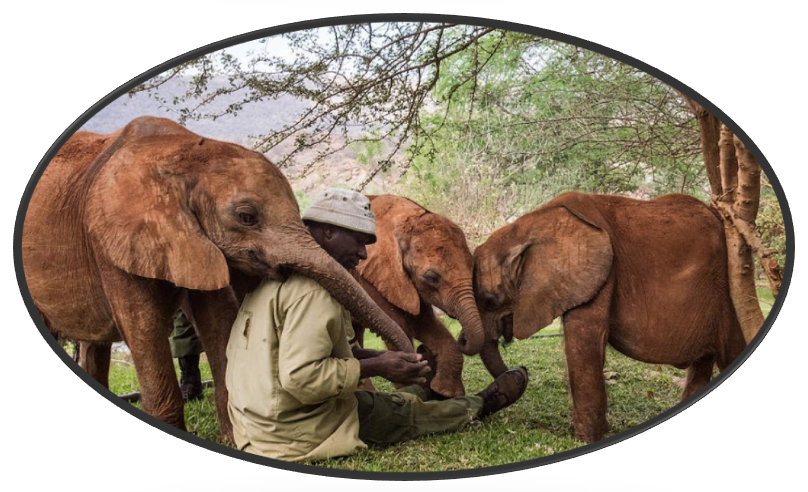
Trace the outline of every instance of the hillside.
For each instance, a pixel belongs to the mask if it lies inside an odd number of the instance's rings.
[[[206,137],[235,143],[248,147],[253,145],[252,136],[276,130],[293,121],[309,104],[305,101],[286,96],[273,100],[260,101],[247,105],[237,116],[229,115],[223,116],[215,120],[187,121],[186,127],[192,131]],[[333,185],[355,187],[367,177],[367,170],[356,161],[356,153],[349,148],[333,155],[315,171],[304,177],[299,176],[300,172],[315,154],[315,150],[302,154],[296,166],[283,169],[296,191],[312,194],[324,187]],[[110,133],[124,126],[133,119],[140,116],[154,116],[178,119],[176,109],[162,107],[156,99],[145,93],[138,93],[133,96],[125,95],[117,99],[93,116],[81,129],[97,133]],[[183,80],[171,80],[160,88],[162,98],[169,101],[183,93]],[[211,106],[210,111],[221,111],[234,102],[238,101],[240,94],[220,96]],[[269,152],[266,156],[276,162],[291,145],[290,141]],[[380,179],[375,179],[369,189],[374,193],[384,192],[385,186]],[[214,90],[218,87],[224,87],[225,82],[211,83],[209,88]]]

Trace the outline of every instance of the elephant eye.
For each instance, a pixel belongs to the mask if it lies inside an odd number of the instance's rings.
[[[247,226],[253,226],[257,224],[258,220],[256,215],[248,212],[239,212],[238,215],[239,221],[242,225]]]

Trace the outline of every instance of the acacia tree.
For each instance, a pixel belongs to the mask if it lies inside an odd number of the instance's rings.
[[[284,34],[293,55],[284,57],[256,50],[245,64],[224,51],[205,56],[181,65],[135,88],[130,94],[147,91],[174,111],[181,124],[190,119],[214,119],[238,113],[247,104],[289,96],[308,102],[308,106],[295,118],[278,129],[261,131],[253,136],[255,149],[265,153],[291,141],[293,147],[276,163],[282,168],[292,166],[305,150],[316,149],[316,155],[306,162],[302,174],[308,173],[330,156],[356,143],[388,141],[391,145],[363,185],[381,171],[390,167],[405,145],[418,148],[424,135],[421,129],[420,111],[424,106],[440,104],[432,96],[432,91],[441,75],[443,61],[467,49],[478,50],[477,66],[469,69],[467,79],[474,80],[479,70],[505,41],[507,31],[484,27],[441,23],[385,23],[381,24],[351,24]],[[184,95],[170,99],[159,91],[168,82],[183,78],[189,81]],[[227,95],[233,101],[223,109],[214,109],[214,101]],[[489,52],[480,44],[483,39],[495,39],[493,51]],[[351,131],[356,127],[376,130],[373,134]]]
[[[478,74],[476,84],[458,85],[475,56],[472,50],[461,53],[444,63],[444,74],[434,89],[439,98],[448,89],[454,92],[439,111],[423,110],[421,119],[428,151],[415,156],[404,178],[404,190],[433,210],[446,211],[466,230],[471,244],[476,244],[506,221],[534,209],[560,193],[571,190],[627,194],[644,197],[679,191],[706,197],[697,126],[672,89],[646,73],[599,54],[554,41],[542,40],[499,51]]]
[[[760,203],[762,174],[760,165],[740,139],[707,110],[687,95],[680,94],[698,121],[705,168],[709,179],[712,194],[711,203],[718,211],[723,221],[728,251],[728,263],[730,292],[738,319],[748,343],[756,335],[763,323],[764,319],[758,300],[755,283],[755,269],[752,252],[757,254],[759,261],[769,280],[773,297],[777,297],[782,279],[782,272],[775,258],[776,250],[764,246],[756,231],[756,222]]]
[[[256,150],[267,152],[287,148],[276,164],[283,168],[293,167],[305,153],[301,174],[309,173],[334,154],[356,144],[386,142],[361,188],[380,172],[396,165],[405,172],[416,157],[434,158],[448,126],[465,125],[471,133],[461,138],[512,135],[527,142],[548,141],[545,149],[516,148],[509,154],[493,147],[483,151],[505,164],[519,162],[527,169],[541,159],[541,166],[586,163],[590,171],[605,180],[628,181],[643,172],[640,161],[654,168],[664,159],[672,166],[686,162],[699,151],[692,128],[666,85],[628,65],[577,47],[526,34],[485,27],[439,23],[386,23],[378,24],[354,24],[283,34],[293,54],[282,57],[258,50],[242,61],[222,51],[182,64],[134,89],[132,94],[145,91],[165,105],[181,123],[196,119],[215,119],[239,113],[247,104],[290,96],[308,103],[304,110],[278,128],[261,128],[252,136]],[[183,81],[186,89],[179,97],[161,92],[167,82]],[[697,176],[694,166],[682,171],[681,192],[688,188]],[[214,104],[226,96],[227,105]],[[486,128],[477,123],[487,118]]]
[[[337,152],[358,144],[377,149],[367,179],[358,186],[360,190],[379,173],[396,167],[413,193],[462,204],[453,190],[475,190],[474,211],[464,229],[488,221],[477,235],[482,238],[511,216],[535,208],[559,189],[633,194],[649,178],[654,186],[647,195],[677,191],[711,199],[726,223],[733,300],[748,340],[763,323],[754,285],[753,249],[770,279],[774,296],[779,289],[778,251],[765,247],[754,231],[760,200],[760,168],[743,144],[721,128],[719,120],[695,102],[651,76],[616,60],[570,45],[530,35],[486,27],[439,23],[383,23],[345,25],[285,34],[292,56],[278,56],[257,49],[245,62],[223,51],[190,61],[136,88],[133,93],[146,91],[175,113],[180,122],[238,114],[247,104],[289,96],[306,102],[304,110],[278,128],[261,128],[252,136],[255,148],[263,152],[288,147],[276,164],[308,174]],[[179,80],[187,84],[184,93],[173,98],[161,92],[166,83]],[[783,233],[776,218],[765,226],[769,238],[781,238]],[[229,103],[224,107],[213,104],[225,96]]]

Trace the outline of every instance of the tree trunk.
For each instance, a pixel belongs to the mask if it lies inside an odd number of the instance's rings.
[[[765,247],[755,230],[755,221],[758,212],[760,197],[761,170],[759,164],[745,145],[724,126],[722,130],[721,145],[722,179],[725,190],[729,189],[724,178],[725,172],[735,175],[729,177],[734,180],[734,184],[730,183],[732,194],[725,192],[720,203],[713,203],[720,210],[722,216],[730,218],[734,227],[746,243],[757,255],[761,265],[768,278],[772,290],[773,298],[777,297],[782,279],[782,270],[773,256],[777,252],[769,248]],[[725,157],[731,155],[732,159],[727,158],[725,163]],[[733,174],[731,170],[733,166],[736,170]]]
[[[706,171],[713,195],[720,196],[722,193],[722,178],[720,170],[720,164],[719,141],[721,130],[721,123],[717,118],[688,96],[680,92],[679,93],[697,119],[700,132],[701,144]]]
[[[761,169],[759,164],[752,154],[736,136],[734,140],[738,162],[738,176],[739,188],[734,207],[742,223],[735,225],[746,239],[747,243],[757,252],[761,266],[768,277],[774,298],[779,294],[779,289],[782,279],[782,272],[779,266],[772,256],[775,252],[764,247],[760,239],[755,232],[760,199],[761,175]]]
[[[742,142],[737,137],[733,137],[738,164],[738,188],[734,205],[735,211],[738,217],[754,226],[758,211],[760,198],[760,179],[761,169],[755,158]]]
[[[737,317],[742,329],[746,342],[749,343],[759,330],[764,320],[757,296],[755,284],[755,271],[751,248],[747,244],[743,237],[733,223],[733,210],[722,202],[726,209],[719,208],[720,214],[724,221],[728,255],[729,289]]]
[[[697,119],[700,131],[701,144],[706,170],[712,193],[711,202],[723,220],[727,246],[729,289],[735,311],[747,343],[757,334],[764,320],[759,304],[754,282],[755,270],[750,248],[734,222],[743,220],[750,223],[754,233],[754,221],[756,217],[760,193],[760,169],[756,161],[752,164],[749,159],[754,160],[740,141],[708,111],[689,97],[681,93],[680,94]],[[740,205],[743,211],[732,210]]]
[[[734,134],[722,123],[719,142],[720,158],[720,172],[723,191],[722,202],[731,203],[735,201],[735,196],[738,185],[738,165],[734,145]]]
[[[712,200],[724,222],[728,256],[729,289],[737,317],[747,343],[757,334],[764,320],[757,296],[755,284],[755,270],[751,250],[737,226],[738,222],[747,221],[750,217],[753,225],[757,212],[760,190],[760,181],[759,166],[756,176],[758,185],[754,185],[754,177],[748,173],[749,167],[744,155],[739,159],[738,145],[739,141],[726,126],[723,126],[719,143],[722,181],[731,187],[724,190],[724,196]],[[737,213],[739,204],[743,204],[745,215],[742,219]]]
[[[765,246],[755,231],[748,222],[735,219],[734,225],[747,244],[757,255],[762,267],[768,278],[774,299],[779,294],[779,290],[782,279],[782,271],[778,263],[773,257],[776,251]],[[730,205],[722,201],[712,201],[715,208],[719,210],[722,216],[732,217],[734,210]]]

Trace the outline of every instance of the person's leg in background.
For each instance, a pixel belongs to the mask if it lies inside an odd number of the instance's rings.
[[[178,360],[181,372],[180,386],[184,402],[203,399],[203,390],[199,365],[200,355],[204,350],[192,324],[179,308],[174,315],[173,324],[173,330],[170,336],[171,355]]]

